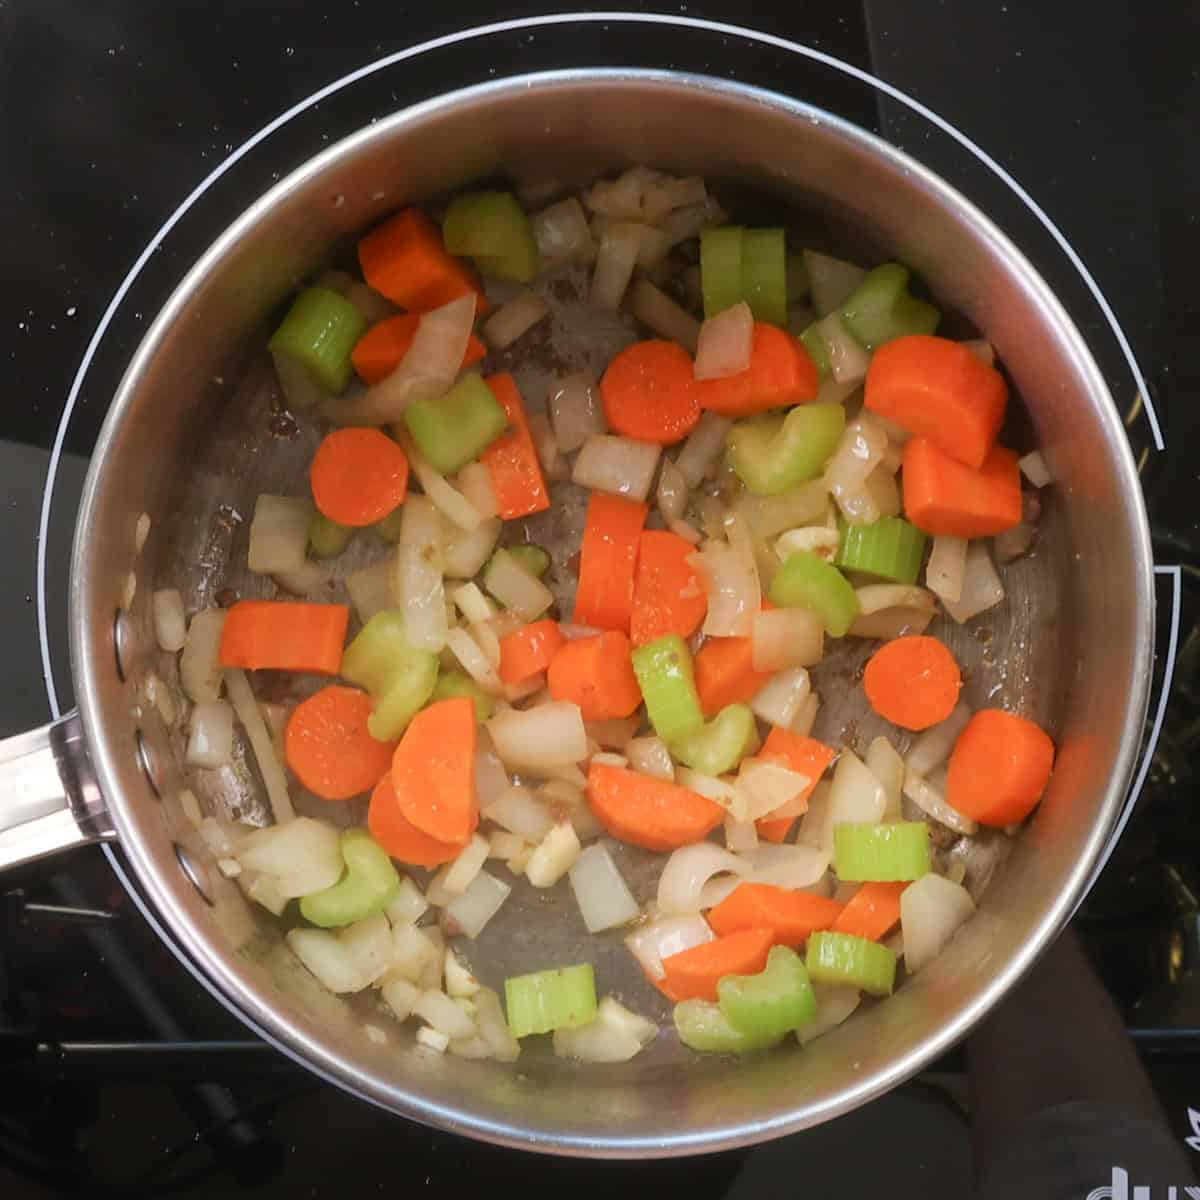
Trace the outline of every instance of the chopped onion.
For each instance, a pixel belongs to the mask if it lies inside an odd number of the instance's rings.
[[[746,493],[738,497],[735,507],[745,518],[752,532],[765,540],[794,528],[822,521],[827,513],[828,489],[823,480],[814,480],[773,496],[754,496]]]
[[[179,806],[183,814],[190,824],[199,829],[205,821],[211,819],[204,816],[197,798],[190,789],[181,789],[178,795]],[[232,842],[229,842],[230,848],[232,848]]]
[[[699,485],[724,448],[727,434],[732,424],[730,420],[712,412],[705,412],[697,425],[685,442],[676,459],[675,464],[689,489],[694,489]]]
[[[701,891],[708,880],[719,874],[747,875],[751,868],[747,861],[712,843],[701,842],[673,851],[669,857],[660,877],[657,895],[657,905],[660,912],[669,915],[683,915],[699,913],[701,906]]]
[[[837,447],[826,466],[824,477],[826,486],[848,519],[852,520],[864,503],[874,506],[874,499],[863,489],[868,477],[879,464],[888,446],[887,433],[865,412],[847,425]]]
[[[476,623],[487,621],[498,614],[493,601],[488,598],[473,581],[459,586],[452,592],[452,600],[467,622]]]
[[[370,983],[353,959],[349,951],[336,936],[325,930],[312,928],[296,928],[287,933],[286,940],[289,947],[306,969],[330,992],[337,994],[353,993],[363,990]]]
[[[230,763],[232,756],[233,722],[233,710],[225,701],[219,699],[194,705],[190,719],[190,732],[184,761],[189,765],[205,768],[214,768]]]
[[[512,1036],[497,994],[489,988],[482,988],[474,998],[476,1023],[479,1034],[488,1044],[493,1058],[503,1062],[516,1061],[520,1053],[519,1043]]]
[[[830,783],[823,781],[816,785],[809,797],[807,809],[802,819],[797,835],[797,844],[807,845],[831,855],[833,846],[832,839],[832,827],[829,817],[832,788]]]
[[[598,843],[583,849],[569,870],[569,881],[585,925],[590,934],[627,924],[639,915],[639,907],[615,864],[608,848]]]
[[[482,332],[489,345],[496,349],[506,349],[531,328],[549,315],[549,307],[541,297],[530,291],[523,291],[493,312],[482,325]]]
[[[475,833],[456,858],[442,867],[431,881],[426,891],[426,897],[430,903],[438,907],[443,907],[465,892],[481,869],[488,856],[489,843],[482,835]]]
[[[395,895],[385,908],[384,912],[392,926],[414,925],[429,908],[429,903],[414,882],[406,876],[401,876],[399,886]]]
[[[788,728],[793,733],[798,736],[805,737],[809,736],[814,726],[820,703],[820,697],[814,692],[810,692],[803,702],[797,715]]]
[[[991,343],[985,339],[968,339],[961,343],[971,354],[989,366],[994,366],[995,360],[995,350]]]
[[[394,961],[395,949],[389,922],[383,913],[379,912],[343,928],[337,935],[339,941],[362,976],[368,984],[376,982],[389,971]]]
[[[294,817],[294,809],[290,797],[285,773],[244,671],[230,667],[225,672],[226,689],[238,718],[244,729],[265,786],[276,822],[281,823],[289,821]]]
[[[731,816],[726,816],[724,823],[724,830],[726,847],[730,852],[737,853],[753,850],[758,846],[758,836],[756,824],[753,820],[737,820]]]
[[[484,689],[496,695],[504,695],[504,686],[497,673],[476,641],[467,630],[458,627],[449,629],[446,635],[446,646],[466,672]]]
[[[742,548],[726,543],[709,540],[697,554],[689,556],[688,562],[700,572],[705,581],[708,598],[708,608],[703,628],[704,636],[749,636],[753,630],[754,618],[761,608],[761,590],[752,550],[748,553]]]
[[[483,519],[473,530],[464,530],[452,525],[443,531],[445,536],[443,555],[445,574],[451,578],[462,579],[471,579],[482,569],[498,542],[503,522],[497,517]]]
[[[558,821],[534,849],[525,866],[525,875],[532,886],[541,889],[551,887],[569,871],[581,853],[580,842],[570,821]]]
[[[972,715],[971,709],[961,700],[945,720],[921,732],[911,746],[904,760],[906,768],[916,776],[925,777],[948,760],[954,745]]]
[[[741,763],[735,787],[743,801],[742,812],[733,814],[740,819],[752,821],[772,815],[792,804],[803,794],[813,781],[809,776],[792,770],[774,761],[748,757]]]
[[[184,692],[196,704],[216,701],[220,696],[223,682],[219,657],[220,646],[226,613],[220,609],[209,609],[196,613],[191,619],[180,661],[180,679]]]
[[[586,721],[585,725],[588,735],[600,745],[611,749],[623,751],[636,732],[640,721],[636,715],[628,718],[611,719],[599,721]]]
[[[818,321],[816,329],[826,351],[834,381],[840,384],[857,383],[865,378],[870,359],[869,354],[846,329],[840,314],[835,312]]]
[[[629,1061],[657,1036],[658,1028],[655,1023],[632,1012],[609,995],[600,1000],[595,1018],[580,1027],[555,1029],[552,1038],[553,1049],[556,1056],[592,1063],[617,1063]]]
[[[529,431],[541,466],[546,479],[552,482],[559,482],[570,478],[570,466],[566,458],[559,450],[557,441],[548,417],[543,413],[535,412],[528,415]]]
[[[824,626],[819,616],[811,610],[802,608],[777,608],[754,613],[752,619],[752,665],[756,672],[773,672],[814,665],[822,660],[824,643]]]
[[[663,458],[656,491],[656,504],[663,517],[668,523],[679,521],[683,516],[686,509],[688,494],[688,486],[677,466],[669,458]]]
[[[549,206],[530,218],[531,229],[541,257],[549,265],[573,262],[589,262],[595,257],[596,249],[584,210],[578,199],[573,196]]]
[[[554,817],[548,807],[526,788],[510,785],[483,809],[483,815],[492,822],[532,843],[539,843],[554,826]]]
[[[508,860],[532,851],[532,845],[519,835],[502,830],[495,830],[489,836],[489,858],[498,858],[502,860]]]
[[[298,817],[286,823],[252,831],[236,845],[234,854],[246,871],[261,872],[272,877],[283,897],[296,898],[332,886],[341,878],[344,865],[341,852],[339,831],[330,824],[304,817]]]
[[[420,929],[410,922],[395,927],[392,932],[393,944],[393,966],[384,982],[384,992],[386,1000],[388,985],[392,979],[399,977],[412,982],[423,981],[433,973],[431,969],[440,951],[433,936],[436,932],[433,928]]]
[[[905,768],[904,761],[889,740],[884,737],[875,737],[869,746],[865,761],[867,766],[883,788],[886,797],[882,820],[899,820],[901,815],[901,798]]]
[[[852,987],[814,983],[812,987],[817,1001],[817,1010],[815,1018],[797,1029],[796,1035],[801,1044],[806,1044],[841,1024],[857,1009],[861,998],[860,990]]]
[[[174,653],[183,649],[187,634],[182,595],[177,589],[161,589],[152,594],[153,621],[158,644],[163,651]]]
[[[890,451],[886,450],[879,464],[868,476],[863,485],[865,491],[874,507],[873,511],[879,515],[873,519],[900,515],[902,509],[900,491],[895,475],[896,467],[890,465],[888,457]]]
[[[750,705],[755,715],[770,724],[789,728],[799,715],[804,704],[811,692],[811,680],[808,672],[803,666],[779,672],[752,698]]]
[[[462,1008],[446,994],[438,990],[428,990],[421,993],[413,1006],[412,1013],[449,1038],[467,1038],[475,1033],[475,1024]]]
[[[866,764],[848,749],[842,749],[832,778],[827,819],[829,833],[822,843],[832,845],[833,827],[843,823],[879,823],[882,819],[887,807],[887,795],[883,786]]]
[[[507,899],[512,888],[485,870],[480,870],[466,892],[446,906],[445,915],[471,940],[477,937]]]
[[[866,277],[867,272],[856,265],[805,248],[802,253],[814,305],[818,314],[823,317],[841,308]]]
[[[1018,464],[1022,472],[1032,485],[1038,489],[1047,486],[1052,482],[1052,477],[1043,457],[1040,451],[1035,450],[1025,455],[1018,460]]]
[[[629,307],[635,318],[659,336],[679,343],[692,354],[696,352],[701,329],[700,322],[655,285],[646,279],[640,279],[633,285]]]
[[[811,553],[831,562],[836,555],[840,546],[840,534],[838,530],[829,528],[823,524],[790,530],[781,535],[775,543],[775,552],[781,562],[794,553],[802,552]]]
[[[849,628],[849,634],[858,637],[888,639],[913,633],[921,633],[933,619],[937,609],[936,600],[932,593],[921,588],[903,585],[881,584],[866,586],[856,589],[860,610]]]
[[[625,943],[651,980],[661,980],[665,974],[661,960],[715,939],[715,934],[704,918],[696,914],[688,916],[671,916],[659,918],[641,927],[626,937]]]
[[[301,412],[315,407],[326,399],[326,394],[314,376],[303,362],[289,354],[273,354],[272,358],[276,377],[287,408],[294,412]]]
[[[480,730],[477,741],[474,765],[474,775],[477,798],[481,809],[485,809],[505,792],[511,784],[508,774],[495,752],[490,739],[485,730]]]
[[[401,441],[410,462],[410,466],[426,497],[452,522],[461,529],[469,531],[475,529],[486,516],[456,489],[420,454],[411,438],[405,436]]]
[[[641,250],[642,238],[641,227],[634,224],[620,222],[607,226],[601,237],[591,286],[590,301],[595,307],[612,310],[618,309],[630,281]]]
[[[314,509],[308,500],[264,494],[257,497],[249,534],[248,569],[254,573],[269,574],[299,570],[305,563],[308,541],[308,532]]]
[[[647,498],[662,448],[654,443],[607,435],[590,435],[583,445],[576,459],[572,473],[572,481],[577,485],[641,501]]]
[[[498,516],[498,507],[488,468],[482,462],[474,461],[461,468],[456,478],[457,488],[484,521]]]
[[[588,753],[586,732],[578,705],[564,701],[552,701],[524,711],[511,710],[497,714],[486,724],[497,753],[509,767],[537,769],[573,765],[586,758]]]
[[[624,749],[632,769],[649,776],[673,782],[675,777],[675,767],[667,744],[661,739],[655,736],[647,736],[634,739],[628,742]]]
[[[964,579],[967,548],[967,539],[950,535],[939,535],[934,537],[925,575],[926,586],[945,603],[958,602],[961,597]]]
[[[307,559],[300,568],[294,571],[274,572],[272,577],[278,587],[293,595],[304,596],[316,591],[329,582],[330,576],[329,571],[325,566]]]
[[[659,172],[645,166],[639,165],[628,169],[614,180],[598,180],[583,195],[584,203],[595,213],[620,219],[638,219],[642,217],[644,194],[648,185],[659,176]]]
[[[1005,597],[1003,585],[992,562],[986,539],[974,539],[967,547],[961,595],[957,601],[943,601],[946,611],[957,623],[962,624],[983,612],[999,604]]]
[[[920,808],[926,815],[958,834],[969,836],[978,832],[978,826],[976,822],[950,806],[944,797],[945,775],[939,768],[927,778],[918,775],[908,767],[905,773],[903,787],[904,795]]]
[[[599,752],[592,754],[590,760],[590,765],[602,765],[612,766],[620,768],[628,768],[628,760],[624,755],[611,752]]]
[[[344,581],[349,596],[359,618],[364,624],[379,612],[396,607],[396,601],[392,589],[394,562],[390,559],[354,572],[347,576]]]
[[[932,872],[906,886],[900,897],[901,930],[903,935],[905,954],[905,967],[909,974],[915,974],[936,957],[954,933],[975,911],[975,905],[970,895],[964,887]]]
[[[673,245],[691,238],[697,237],[703,230],[721,225],[727,220],[726,215],[713,196],[707,196],[703,202],[679,208],[671,212],[661,223],[669,245]]]
[[[589,372],[580,372],[563,378],[557,386],[551,386],[548,396],[549,414],[560,451],[569,454],[580,448],[590,435],[606,432],[607,426],[594,378]]]
[[[282,915],[289,901],[279,890],[275,877],[269,875],[243,870],[237,878],[237,883],[248,898],[278,917]]]
[[[750,367],[754,322],[750,307],[744,300],[705,320],[700,329],[694,367],[694,377],[698,380],[725,378],[745,372]]]
[[[742,857],[752,866],[746,881],[764,883],[793,890],[807,888],[817,884],[829,867],[829,853],[806,845],[794,844],[774,844],[765,841]]]
[[[443,572],[442,521],[438,510],[427,496],[410,496],[403,507],[400,538],[393,578],[393,590],[405,615],[405,638],[415,649],[438,653],[447,643],[447,618]]]
[[[535,620],[555,603],[554,595],[539,578],[521,566],[517,559],[505,549],[499,549],[493,555],[484,578],[484,585],[492,596],[523,621],[528,622]]]

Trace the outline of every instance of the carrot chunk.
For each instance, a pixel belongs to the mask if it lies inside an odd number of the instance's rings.
[[[299,703],[289,717],[285,730],[284,743],[287,764],[305,788],[326,800],[345,800],[370,790],[389,767],[396,743],[378,741],[370,735],[366,726],[372,710],[372,701],[367,693],[341,685],[330,685]]]
[[[997,534],[1020,523],[1022,510],[1020,474],[1016,453],[1001,446],[994,447],[978,470],[964,465],[937,448],[929,439],[917,436],[907,441],[902,458],[902,489],[905,514],[910,522],[930,534],[973,538]]]

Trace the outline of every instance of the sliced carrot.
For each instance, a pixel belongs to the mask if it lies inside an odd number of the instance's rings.
[[[372,836],[391,857],[411,865],[422,867],[436,867],[456,859],[463,849],[463,844],[442,842],[428,836],[409,822],[400,809],[389,770],[380,778],[371,795],[367,817],[368,828]]]
[[[421,316],[419,312],[408,312],[391,317],[377,323],[363,335],[355,345],[351,356],[354,367],[361,379],[369,385],[378,382],[394,371],[411,347]],[[460,367],[465,368],[482,360],[486,355],[486,346],[472,333]]]
[[[652,850],[667,851],[701,840],[724,819],[725,810],[712,801],[686,788],[621,767],[591,763],[587,780],[587,798],[593,813],[610,833],[621,840]]]
[[[961,670],[949,649],[938,638],[922,635],[908,635],[888,641],[876,651],[867,663],[863,678],[864,689],[873,709],[885,719],[903,728],[914,731],[924,730],[946,719],[957,704],[962,684]]]
[[[494,441],[480,456],[488,470],[500,517],[506,520],[527,516],[550,508],[550,498],[529,427],[519,390],[511,374],[503,373],[488,377],[484,380],[505,411],[511,428]]]
[[[969,467],[980,469],[991,450],[1004,419],[1008,390],[1002,375],[971,352],[965,344],[930,335],[908,335],[879,346],[871,358],[865,382],[865,407],[911,432],[928,438],[946,454]]]
[[[695,998],[717,1000],[717,982],[725,976],[758,974],[765,968],[767,956],[774,941],[773,930],[765,928],[739,930],[662,959],[665,977],[655,985],[675,1002]]]
[[[837,919],[830,927],[833,931],[877,941],[886,935],[900,920],[900,896],[908,882],[865,882],[845,905]]]
[[[808,801],[820,780],[836,756],[836,750],[813,738],[796,734],[778,726],[773,725],[758,755],[763,758],[774,759],[790,769],[810,778],[810,784],[787,806],[789,813],[785,816],[760,818],[756,823],[758,833],[770,841],[783,842],[796,817],[806,811]]]
[[[1042,797],[1052,770],[1055,752],[1053,741],[1035,722],[1000,709],[984,709],[973,715],[955,745],[949,762],[946,799],[952,807],[982,824],[993,826],[1008,826],[1024,820]]]
[[[384,221],[358,242],[358,256],[365,280],[372,287],[401,307],[418,312],[430,311],[466,294],[476,295],[476,314],[486,312],[489,306],[474,274],[467,266],[444,249],[441,232],[422,211],[411,207]]]
[[[552,696],[557,700],[568,700],[578,705],[585,720],[600,721],[629,717],[642,702],[642,696],[632,665],[630,640],[622,633],[613,631],[596,636],[568,641],[561,645],[550,664],[547,682]]]
[[[339,674],[350,610],[344,605],[279,601],[241,600],[228,609],[224,623],[219,658],[221,666],[254,670],[269,669],[331,675]]]
[[[331,684],[299,703],[290,715],[285,728],[284,745],[287,764],[305,788],[326,800],[346,800],[368,791],[389,767],[396,743],[378,741],[369,734],[367,725],[372,709],[372,699],[364,691]]]
[[[361,527],[373,524],[394,511],[406,498],[410,465],[403,448],[381,431],[373,428],[344,428],[328,433],[317,449],[310,467],[310,482],[316,506],[322,514],[342,526]]]
[[[630,628],[634,594],[635,572],[640,535],[649,510],[647,505],[594,490],[589,500],[581,553],[574,617],[576,623],[598,628],[628,632]]]
[[[728,935],[745,929],[766,929],[771,931],[773,943],[796,948],[815,931],[831,929],[844,908],[837,901],[808,892],[791,890],[767,884],[747,882],[739,884],[731,894],[708,913],[708,921],[717,935]]]
[[[809,402],[816,398],[820,381],[816,366],[802,343],[786,331],[767,323],[755,322],[753,334],[750,367],[734,376],[695,382],[696,394],[701,409],[733,417],[742,417],[780,407]]]
[[[392,759],[391,779],[400,813],[417,829],[440,842],[465,844],[477,826],[479,817],[474,774],[477,723],[474,701],[468,697],[458,697],[434,703],[417,714],[406,728]]]
[[[629,438],[666,445],[681,441],[694,429],[702,414],[697,401],[692,359],[678,343],[662,340],[648,340],[633,343],[611,360],[600,382],[600,395],[609,426],[617,433]]]
[[[707,593],[703,582],[688,560],[697,548],[675,533],[662,530],[644,530],[639,537],[630,628],[632,644],[639,646],[665,635],[676,634],[687,639],[701,626],[707,612]]]
[[[543,671],[547,670],[565,640],[556,621],[548,618],[526,625],[500,640],[500,658],[499,673],[502,681],[508,684],[520,683]]]
[[[770,681],[771,674],[755,671],[753,667],[751,637],[719,637],[706,640],[694,658],[694,671],[697,690],[705,716],[711,717],[729,704],[748,702]]]
[[[979,470],[968,467],[938,449],[930,440],[920,436],[910,438],[905,446],[902,459],[902,490],[905,515],[917,527],[931,534],[975,538],[1000,533],[1020,523],[1022,512],[1020,473],[1016,453],[999,445],[993,448]]]

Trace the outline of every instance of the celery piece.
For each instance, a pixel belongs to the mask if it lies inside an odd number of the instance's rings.
[[[356,531],[351,527],[340,525],[319,512],[315,512],[310,522],[308,533],[308,542],[314,554],[318,557],[333,557],[343,552]]]
[[[413,400],[404,411],[404,420],[420,451],[436,470],[443,474],[452,474],[479,456],[508,426],[506,411],[479,375],[466,375],[441,398]]]
[[[312,924],[325,928],[345,926],[364,919],[384,910],[400,891],[400,878],[390,858],[365,829],[351,828],[341,834],[340,847],[345,866],[343,876],[336,884],[303,897],[300,902],[300,914]]]
[[[770,323],[786,328],[788,303],[785,234],[782,228],[744,230],[742,241],[742,297],[748,304],[756,320]]]
[[[742,280],[743,238],[744,230],[738,226],[727,226],[703,231],[700,236],[701,270],[701,285],[705,318],[710,318],[743,300]]]
[[[380,537],[389,542],[395,543],[399,541],[403,516],[403,504],[385,517],[373,524],[372,528]]]
[[[742,1053],[771,1047],[777,1044],[784,1035],[771,1036],[751,1034],[738,1029],[728,1019],[718,1005],[705,1000],[691,999],[676,1004],[673,1015],[675,1025],[680,1041],[693,1050],[711,1052]]]
[[[769,590],[770,601],[780,607],[801,607],[811,609],[820,616],[828,633],[835,637],[844,637],[859,611],[859,601],[854,588],[838,569],[813,552],[800,550],[788,556],[777,572]]]
[[[810,979],[815,983],[854,986],[875,996],[889,995],[893,990],[897,960],[894,952],[882,945],[857,936],[829,931],[821,931],[811,934],[808,941],[805,963]]]
[[[545,1033],[561,1028],[576,1028],[590,1022],[598,1011],[592,964],[585,963],[568,967],[545,970],[504,980],[508,1026],[515,1038]]]
[[[510,555],[516,559],[519,565],[530,574],[539,578],[544,576],[550,565],[551,561],[549,553],[539,545],[531,543],[527,543],[504,547]]]
[[[716,776],[732,770],[742,759],[757,748],[758,737],[754,715],[747,705],[738,703],[726,706],[700,730],[677,740],[670,745],[671,754],[679,761],[704,774]]]
[[[821,377],[825,378],[831,375],[832,366],[824,340],[818,327],[818,323],[812,323],[799,335],[799,339],[809,353]]]
[[[448,671],[443,670],[439,674],[431,697],[432,701],[455,698],[464,696],[472,699],[475,704],[477,720],[482,723],[490,719],[494,710],[494,700],[481,686],[464,673],[452,670]]]
[[[911,881],[928,874],[932,866],[929,826],[923,821],[907,822],[896,821],[876,824],[840,823],[834,826],[834,868],[840,880],[852,882],[886,882]]]
[[[351,352],[366,328],[367,321],[356,307],[338,293],[324,288],[312,287],[301,291],[267,345],[276,357],[285,356],[301,364],[326,394],[335,395],[344,390],[352,374]]]
[[[750,492],[760,495],[771,495],[786,491],[819,476],[840,441],[845,425],[845,412],[840,404],[815,403],[793,407],[787,414],[769,413],[736,422],[726,436],[730,464]]]
[[[839,549],[834,561],[839,568],[857,571],[906,585],[914,585],[919,574],[927,540],[924,532],[902,518],[887,516],[867,525],[853,526],[841,519]]]
[[[443,223],[444,246],[450,253],[472,257],[483,274],[526,284],[536,277],[541,267],[540,257],[530,222],[511,192],[485,191],[458,195],[450,205]]]
[[[888,263],[871,270],[841,308],[842,325],[864,348],[871,350],[898,337],[915,334],[932,334],[939,324],[940,312],[934,306],[911,296],[907,288],[910,272],[900,264]]]
[[[632,651],[632,662],[650,720],[658,736],[670,744],[700,731],[704,725],[704,719],[694,680],[692,660],[686,644],[679,635],[666,635],[636,648]]]
[[[372,617],[344,651],[340,673],[346,680],[364,687],[371,695],[374,703],[367,730],[376,740],[389,741],[398,738],[413,716],[429,700],[436,683],[438,662],[437,655],[413,648],[405,637],[403,612],[389,608]]]
[[[781,1036],[811,1022],[816,1016],[816,998],[803,962],[794,950],[777,944],[770,950],[765,968],[761,973],[749,976],[727,976],[718,981],[719,1010],[734,1028],[757,1039],[768,1039]]]

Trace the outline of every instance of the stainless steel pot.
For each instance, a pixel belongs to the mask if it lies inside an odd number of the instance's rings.
[[[843,1114],[907,1078],[965,1034],[1034,960],[1070,914],[1112,828],[1127,786],[1148,698],[1153,634],[1152,558],[1137,476],[1111,397],[1076,328],[1020,252],[980,212],[917,163],[862,130],[796,101],[718,80],[661,73],[598,71],[516,78],[455,93],[385,119],[313,159],[252,206],[196,264],[150,329],[126,373],[95,450],[78,524],[72,564],[72,661],[80,710],[59,724],[0,744],[0,867],[85,841],[116,836],[164,925],[215,992],[261,1034],[324,1078],[407,1117],[491,1141],[562,1154],[635,1157],[691,1153],[748,1144]],[[1034,818],[997,869],[977,914],[935,963],[883,1002],[817,1042],[743,1062],[686,1056],[668,1035],[631,1065],[583,1069],[530,1049],[517,1068],[423,1054],[398,1032],[382,1047],[364,1036],[362,1008],[321,992],[282,946],[279,926],[209,864],[178,804],[184,781],[178,740],[146,693],[149,676],[172,688],[172,664],[155,649],[148,599],[156,586],[183,586],[189,604],[206,604],[225,585],[254,595],[254,579],[242,575],[247,514],[260,490],[301,492],[312,441],[270,432],[261,351],[268,318],[288,291],[361,229],[400,205],[500,173],[523,182],[583,182],[601,172],[643,162],[745,184],[844,239],[868,259],[885,253],[912,265],[938,296],[991,338],[1021,395],[1056,481],[1035,554],[1009,571],[1009,600],[986,621],[990,642],[947,631],[970,670],[969,700],[1010,703],[1048,723],[1060,748],[1052,786]],[[546,906],[517,894],[471,957],[493,984],[510,971],[576,960],[583,940],[568,899]],[[646,1010],[657,1004],[617,940],[588,950],[603,984]],[[207,782],[206,805],[255,807],[256,783],[243,764]],[[852,688],[827,688],[823,727],[832,738],[857,711]],[[145,549],[135,547],[139,514],[153,517]]]

